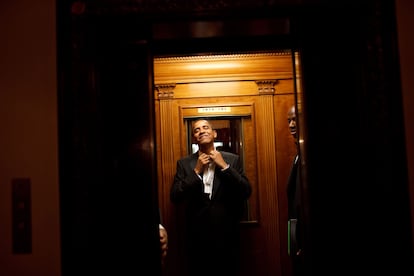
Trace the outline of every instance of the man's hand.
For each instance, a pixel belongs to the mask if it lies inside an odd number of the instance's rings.
[[[194,169],[194,171],[195,173],[200,175],[208,165],[209,164],[211,160],[209,155],[205,153],[201,153],[198,158],[197,163]]]
[[[209,157],[211,160],[213,162],[219,167],[222,169],[224,169],[228,166],[224,159],[223,159],[222,155],[219,151],[215,150],[214,150],[210,152]]]
[[[160,238],[161,256],[162,263],[164,263],[165,257],[167,256],[168,246],[168,234],[165,228],[161,225],[160,224],[159,230]]]

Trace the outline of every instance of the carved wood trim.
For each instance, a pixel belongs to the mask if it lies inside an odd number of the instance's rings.
[[[155,91],[156,91],[155,95],[155,99],[170,99],[174,97],[174,90],[176,86],[176,84],[174,83],[170,83],[168,84],[159,84],[155,85]]]
[[[269,139],[269,137],[275,137],[275,125],[274,120],[275,112],[273,104],[273,95],[265,94],[265,93],[258,97],[257,105],[261,107],[256,109],[256,135],[257,139],[256,143],[257,149],[257,165],[261,172],[267,172],[258,174],[258,183],[263,183],[266,185],[260,185],[259,191],[260,193],[260,204],[261,216],[263,220],[269,222],[269,227],[264,228],[264,233],[267,237],[266,240],[270,243],[267,249],[268,251],[265,256],[274,256],[276,253],[278,261],[280,258],[279,252],[269,252],[276,248],[280,248],[280,231],[278,222],[280,218],[278,204],[279,199],[277,188],[279,184],[277,181],[277,167],[275,153],[277,152],[274,139]]]
[[[292,78],[293,69],[291,52],[282,50],[277,52],[272,52],[249,54],[234,54],[220,55],[198,56],[189,56],[154,58],[154,81],[156,84],[173,82],[178,84],[193,83],[218,82],[245,81],[267,80],[274,79],[288,79]]]
[[[258,87],[258,91],[259,95],[269,94],[273,95],[275,92],[275,85],[277,82],[277,80],[264,80],[260,81],[256,81],[256,83]]]

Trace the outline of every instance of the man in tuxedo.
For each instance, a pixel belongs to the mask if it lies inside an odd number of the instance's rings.
[[[192,123],[192,134],[198,145],[198,151],[177,161],[176,172],[170,194],[172,202],[178,204],[183,204],[186,212],[186,230],[189,276],[220,275],[233,276],[238,275],[239,268],[240,222],[246,201],[252,193],[251,185],[245,173],[238,155],[228,152],[216,150],[214,144],[217,133],[207,119],[198,119]]]
[[[288,207],[288,254],[291,256],[293,276],[297,276],[304,275],[303,250],[303,224],[304,220],[302,207],[302,199],[303,201],[300,179],[300,157],[299,150],[293,161],[288,181],[287,189]],[[294,140],[296,147],[298,147],[298,139],[295,106],[292,106],[287,113],[289,130]]]

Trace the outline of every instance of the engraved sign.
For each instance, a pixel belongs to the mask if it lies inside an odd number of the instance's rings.
[[[223,112],[227,113],[231,112],[231,107],[204,107],[202,108],[198,108],[198,113],[208,113]]]

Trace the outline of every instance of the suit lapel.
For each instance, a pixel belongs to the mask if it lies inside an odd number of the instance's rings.
[[[190,164],[190,168],[195,168],[198,157],[198,152],[195,153],[191,155]]]
[[[221,170],[220,168],[216,166],[215,169],[214,180],[213,184],[212,199],[216,197],[216,195],[219,190],[221,182],[220,178],[217,176],[221,173],[220,170]],[[230,161],[225,154],[222,153],[224,152],[221,152],[224,160],[226,161],[226,163],[231,165],[231,163]]]

